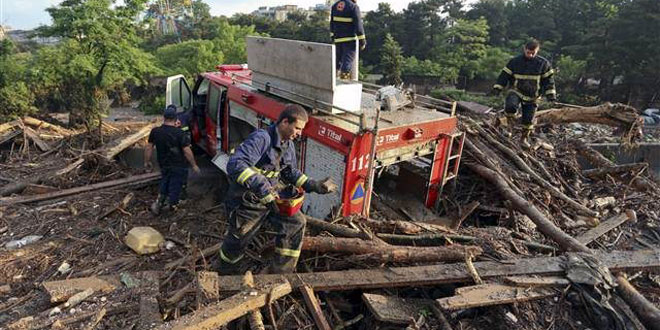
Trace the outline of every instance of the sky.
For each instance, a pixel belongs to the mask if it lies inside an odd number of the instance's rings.
[[[7,25],[13,29],[32,29],[45,24],[50,24],[50,17],[45,9],[49,7],[60,3],[63,0],[0,0],[0,25],[7,26]],[[270,6],[268,7],[290,4],[296,5],[306,8],[310,7],[318,3],[324,3],[324,0],[206,0],[205,2],[210,5],[212,15],[218,16],[221,15],[230,16],[238,12],[245,13],[249,13],[261,6]],[[358,0],[361,10],[364,11],[376,10],[379,2],[389,2],[393,10],[400,11],[408,5],[413,0]]]

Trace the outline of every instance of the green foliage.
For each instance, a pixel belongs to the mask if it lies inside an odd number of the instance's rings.
[[[454,25],[450,27],[440,36],[441,40],[436,42],[436,46],[433,50],[433,59],[443,66],[456,69],[461,74],[471,79],[475,77],[480,68],[479,61],[486,55],[488,35],[488,25],[486,19],[480,18],[476,20],[457,19]]]
[[[490,80],[495,80],[503,68],[512,56],[512,54],[499,47],[489,47],[486,48],[484,55],[475,61],[474,72],[474,76],[478,78]]]
[[[165,107],[165,96],[163,92],[159,94],[152,94],[145,96],[139,106],[139,110],[143,112],[148,115],[162,115],[163,111]]]
[[[30,114],[36,110],[33,105],[34,100],[34,96],[25,83],[21,81],[17,81],[0,88],[0,122],[3,122]]]
[[[385,41],[383,47],[383,51],[381,57],[381,65],[383,69],[384,78],[387,84],[397,85],[401,84],[401,69],[403,60],[403,56],[401,54],[401,48],[397,42],[393,38],[389,33],[385,37]]]
[[[164,71],[166,75],[184,74],[187,77],[192,77],[198,73],[214,70],[215,66],[223,63],[224,57],[223,51],[217,48],[213,41],[207,40],[191,40],[180,43],[162,46],[156,50],[155,56],[160,66]]]
[[[577,84],[584,76],[587,62],[584,60],[579,60],[575,59],[569,55],[562,55],[556,62],[557,72],[555,78],[556,83],[560,86],[564,86],[569,87],[570,85]]]
[[[101,115],[109,108],[108,91],[127,82],[137,85],[144,83],[146,77],[158,71],[152,56],[137,48],[139,41],[134,18],[144,7],[145,0],[124,1],[124,6],[115,6],[112,0],[65,0],[60,5],[46,9],[54,20],[52,25],[39,28],[41,36],[57,36],[63,41],[36,57],[36,70],[47,70],[46,75],[39,72],[33,74],[35,86],[50,86],[47,97],[54,99],[71,111],[71,118],[75,121],[85,123],[90,131],[92,124],[99,121]]]
[[[236,64],[247,63],[246,38],[248,36],[262,35],[256,31],[254,26],[249,26],[231,25],[227,20],[220,23],[217,29],[217,35],[213,40],[215,47],[215,49],[221,51],[224,56],[224,63],[229,64]]]

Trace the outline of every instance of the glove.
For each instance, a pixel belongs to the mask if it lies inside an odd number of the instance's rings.
[[[499,96],[501,92],[501,90],[496,88],[494,88],[486,95],[491,96]]]
[[[260,203],[264,205],[268,205],[275,202],[275,200],[279,198],[278,194],[274,192],[272,192],[268,194],[260,199],[259,202]]]
[[[337,186],[333,181],[332,179],[328,177],[320,181],[317,181],[311,182],[310,186],[310,190],[311,192],[315,192],[319,194],[327,194],[333,192],[337,190]]]
[[[365,50],[366,48],[366,39],[359,39],[359,44],[360,50]]]

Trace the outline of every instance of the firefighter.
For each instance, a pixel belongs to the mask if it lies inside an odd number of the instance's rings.
[[[498,95],[507,87],[508,93],[505,100],[505,111],[506,117],[504,121],[508,136],[512,136],[513,125],[518,109],[522,107],[522,116],[521,121],[523,130],[520,142],[524,148],[530,148],[529,138],[534,128],[533,122],[539,99],[544,96],[551,102],[556,102],[556,93],[553,75],[554,72],[549,61],[542,57],[537,55],[540,48],[539,41],[531,40],[524,45],[522,54],[511,59],[501,72],[492,90],[491,95]]]
[[[341,79],[351,80],[351,73],[356,54],[355,45],[355,40],[359,41],[360,50],[366,49],[366,40],[360,10],[355,0],[339,0],[332,6],[330,27],[331,33],[336,49],[336,68],[340,78]]]
[[[325,194],[336,191],[336,186],[329,177],[319,182],[309,178],[296,168],[296,153],[293,140],[299,137],[308,119],[306,111],[299,105],[288,104],[280,115],[276,123],[264,129],[260,129],[250,134],[236,149],[229,159],[227,166],[227,172],[230,183],[226,203],[226,209],[229,216],[229,226],[220,250],[219,272],[223,274],[241,273],[243,266],[241,262],[246,247],[265,221],[270,221],[277,231],[275,257],[270,266],[270,273],[294,272],[299,257],[306,221],[304,215],[299,211],[291,216],[280,214],[276,201],[279,197],[277,189],[283,184],[301,187],[304,191]]]
[[[160,126],[152,129],[148,138],[148,144],[145,150],[145,161],[144,165],[149,171],[153,168],[151,160],[154,146],[156,147],[158,163],[161,171],[162,176],[160,184],[159,195],[150,208],[151,212],[158,216],[164,207],[171,211],[176,211],[182,186],[187,179],[188,170],[187,163],[191,165],[194,172],[199,174],[200,170],[197,165],[191,149],[191,142],[189,136],[182,131],[177,125],[177,113],[176,106],[170,105],[164,110],[164,123]]]

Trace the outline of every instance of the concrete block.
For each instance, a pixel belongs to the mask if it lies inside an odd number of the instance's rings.
[[[125,239],[125,243],[138,254],[145,254],[154,253],[160,250],[160,246],[164,241],[164,237],[157,231],[151,227],[133,227],[128,233]]]

